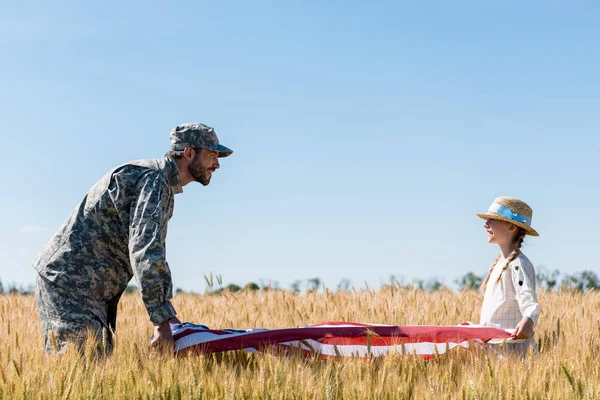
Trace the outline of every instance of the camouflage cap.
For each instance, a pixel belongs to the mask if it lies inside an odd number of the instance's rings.
[[[201,123],[185,123],[177,126],[171,130],[170,135],[171,145],[170,150],[181,151],[185,149],[185,147],[204,148],[218,152],[218,157],[226,157],[232,154],[232,150],[220,144],[217,136],[213,128]]]

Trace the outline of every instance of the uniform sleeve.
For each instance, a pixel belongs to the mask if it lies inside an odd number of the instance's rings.
[[[535,272],[532,264],[528,262],[522,262],[520,259],[515,261],[515,264],[511,263],[513,284],[515,288],[517,302],[521,313],[525,317],[529,317],[533,322],[536,326],[541,312],[541,307],[538,302],[537,298],[536,289]]]
[[[176,312],[170,301],[172,297],[172,282],[170,270],[166,261],[166,250],[165,246],[166,232],[167,214],[168,203],[165,196],[167,190],[158,173],[151,172],[141,176],[136,185],[136,195],[131,204],[129,227],[129,250],[131,263],[134,275],[137,281],[143,302],[153,324],[157,325],[175,316]]]

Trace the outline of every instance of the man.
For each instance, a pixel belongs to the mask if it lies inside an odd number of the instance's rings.
[[[168,222],[172,215],[174,206],[174,195],[183,192],[182,187],[193,181],[208,185],[214,172],[220,166],[218,158],[229,156],[233,151],[220,144],[213,128],[199,123],[177,125],[170,133],[171,147],[163,159],[143,160],[131,162],[113,169],[91,188],[48,244],[33,266],[38,272],[36,286],[36,297],[41,319],[46,352],[63,352],[68,343],[74,343],[81,352],[88,334],[93,334],[107,352],[112,350],[112,334],[116,327],[116,315],[118,302],[129,281],[135,276],[142,299],[154,328],[153,346],[170,348],[173,343],[169,322],[179,322],[172,304],[172,283],[170,270],[166,260],[165,242]]]

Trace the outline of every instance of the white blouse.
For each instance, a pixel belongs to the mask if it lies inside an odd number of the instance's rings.
[[[533,265],[527,257],[521,253],[502,274],[500,281],[496,284],[498,277],[506,263],[498,262],[492,272],[486,287],[481,312],[480,325],[496,327],[502,329],[514,329],[524,316],[530,317],[536,326],[541,309],[537,299],[535,273]]]

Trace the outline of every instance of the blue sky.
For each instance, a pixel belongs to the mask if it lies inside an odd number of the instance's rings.
[[[598,175],[600,171],[600,6],[594,2],[459,2],[199,2],[106,2],[94,6],[71,2],[23,2],[0,5],[0,125],[4,179],[0,226],[0,278],[4,283],[31,284],[35,278],[31,262],[92,184],[111,168],[129,160],[161,157],[167,149],[169,129],[181,122],[203,122],[215,127],[222,143],[234,149],[208,187],[191,184],[176,199],[175,214],[170,223],[167,250],[175,287],[202,291],[205,273],[222,274],[225,284],[272,280],[287,288],[293,280],[318,276],[331,288],[347,277],[357,286],[377,286],[392,274],[405,280],[436,277],[449,284],[469,270],[484,275],[498,248],[487,244],[482,222],[474,213],[485,211],[496,195],[518,196],[534,208],[533,224],[542,236],[530,239],[524,250],[535,265],[570,273],[588,269],[599,273],[596,227],[600,224]]]

